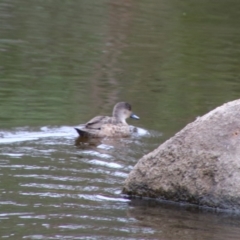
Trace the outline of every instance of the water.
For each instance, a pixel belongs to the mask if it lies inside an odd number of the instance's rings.
[[[128,174],[141,156],[151,151],[197,117],[228,101],[239,98],[240,86],[239,78],[240,74],[239,65],[240,61],[239,4],[238,0],[212,2],[206,1],[146,1],[83,1],[63,0],[58,3],[51,1],[1,0],[0,5],[0,221],[0,237],[8,239],[125,239],[204,240],[239,239],[240,229],[239,225],[240,217],[237,213],[223,213],[187,205],[136,199],[130,200],[121,194],[123,183]],[[88,145],[75,142],[77,135],[73,127],[88,120],[97,114],[111,114],[114,103],[125,100],[131,103],[134,111],[141,119],[127,121],[141,129],[140,133],[129,138],[117,139],[105,139]]]

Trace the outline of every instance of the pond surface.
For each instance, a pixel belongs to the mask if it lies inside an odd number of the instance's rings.
[[[128,174],[141,156],[151,151],[197,117],[226,102],[239,98],[240,92],[240,13],[240,2],[236,0],[224,1],[195,1],[157,0],[141,1],[125,0],[121,1],[101,0],[79,1],[69,0],[55,1],[1,0],[0,5],[0,221],[0,238],[13,239],[106,239],[217,240],[238,240],[240,235],[240,215],[232,213],[222,213],[208,209],[203,209],[188,205],[137,199],[130,200],[121,194],[123,183]],[[134,112],[142,119],[138,121],[128,120],[129,124],[137,126],[141,131],[130,138],[116,139],[105,139],[93,144],[76,144],[77,134],[73,127],[87,121],[95,115],[110,115],[114,104],[120,101],[131,102]]]

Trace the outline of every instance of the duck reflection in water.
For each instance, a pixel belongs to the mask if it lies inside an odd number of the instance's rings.
[[[97,116],[93,118],[85,124],[81,125],[75,129],[79,135],[78,140],[77,138],[76,143],[81,141],[82,142],[86,141],[86,142],[90,139],[97,139],[107,137],[126,137],[131,136],[131,134],[137,131],[137,128],[128,125],[126,121],[127,118],[139,119],[139,117],[132,112],[132,109],[130,104],[126,102],[119,102],[114,106],[112,116]]]

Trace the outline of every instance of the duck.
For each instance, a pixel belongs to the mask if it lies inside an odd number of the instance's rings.
[[[93,138],[116,137],[127,137],[131,135],[135,130],[133,127],[128,125],[126,121],[127,118],[138,119],[136,120],[140,119],[139,117],[132,112],[132,108],[130,104],[126,102],[118,102],[114,107],[113,109],[112,116],[97,116],[93,118],[86,123],[81,125],[75,129],[79,135],[79,137],[88,138]]]

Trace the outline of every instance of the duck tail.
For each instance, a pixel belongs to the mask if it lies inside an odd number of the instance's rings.
[[[76,130],[80,137],[88,137],[88,133],[80,129],[77,128],[73,128]]]

